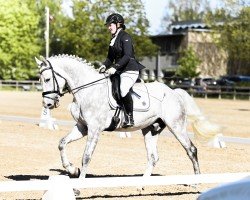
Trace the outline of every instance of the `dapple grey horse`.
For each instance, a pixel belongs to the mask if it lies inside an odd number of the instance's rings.
[[[64,87],[67,86],[68,91],[73,94],[73,102],[71,106],[71,112],[76,123],[71,132],[60,141],[59,146],[60,153],[63,167],[72,175],[79,176],[79,178],[85,178],[91,158],[98,141],[101,132],[105,130],[109,125],[114,115],[115,111],[109,104],[108,90],[110,82],[109,78],[103,74],[98,73],[91,64],[78,57],[65,55],[61,55],[51,57],[47,59],[41,58],[36,60],[40,73],[40,78],[43,90],[43,103],[44,107],[51,109],[58,107],[60,98],[63,94]],[[147,88],[150,104],[147,110],[143,112],[139,111],[134,111],[134,116],[135,124],[132,128],[122,129],[120,123],[115,131],[131,131],[142,130],[146,147],[148,163],[143,176],[150,176],[158,160],[157,144],[158,136],[166,126],[184,148],[188,156],[192,162],[195,174],[199,174],[200,172],[197,156],[197,149],[190,140],[187,133],[187,116],[190,115],[194,117],[198,120],[204,118],[200,110],[190,95],[182,89],[177,89],[173,90],[166,85],[156,81],[151,83],[135,83]],[[81,171],[68,160],[66,153],[66,145],[87,135],[87,140],[82,159],[82,166]],[[120,115],[122,120],[122,111]]]

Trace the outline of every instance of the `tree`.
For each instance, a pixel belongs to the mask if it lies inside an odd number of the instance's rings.
[[[179,67],[176,72],[176,75],[181,77],[188,78],[192,78],[196,77],[201,73],[197,72],[197,68],[198,66],[201,62],[197,55],[195,53],[193,49],[191,48],[189,48],[181,52],[182,56],[181,57],[178,61]]]
[[[36,67],[34,61],[34,57],[38,55],[40,51],[41,47],[40,48],[39,28],[38,30],[39,17],[36,13],[27,6],[26,1],[19,0],[15,0],[9,1],[0,0],[0,41],[0,79],[27,79],[36,75]]]
[[[223,48],[227,52],[229,57],[228,70],[228,74],[243,74],[250,75],[250,7],[242,7],[239,9],[238,3],[235,8],[233,13],[229,11],[234,7],[230,7],[230,9],[224,8],[217,9],[213,12],[208,13],[207,18],[207,24],[208,22],[214,31],[215,29],[214,35],[216,36],[214,40],[218,46]],[[219,33],[220,37],[217,37]]]
[[[0,67],[0,79],[28,79],[36,77],[37,72],[34,57],[40,54],[45,54],[45,42],[44,38],[45,20],[45,6],[49,6],[51,15],[50,28],[50,55],[62,53],[74,54],[92,61],[97,60],[103,60],[106,56],[110,38],[107,29],[104,25],[106,17],[113,12],[119,12],[125,17],[128,32],[133,35],[137,57],[150,56],[156,52],[156,46],[152,44],[147,32],[149,25],[148,20],[146,19],[143,5],[141,1],[126,0],[122,1],[97,0],[93,1],[83,0],[73,0],[73,17],[65,15],[62,11],[62,4],[63,0],[18,0],[6,1],[0,0],[1,5],[0,10]]]
[[[123,0],[125,1],[113,0],[115,1],[103,0],[90,1],[84,0],[73,0],[73,4],[72,9],[73,17],[69,17],[61,21],[60,28],[57,29],[56,34],[58,39],[57,45],[53,46],[58,48],[53,50],[55,53],[63,53],[74,54],[92,61],[97,60],[103,61],[106,56],[110,39],[110,35],[107,29],[104,25],[106,17],[113,12],[117,12],[124,16],[127,30],[133,37],[135,45],[136,56],[140,59],[144,56],[151,56],[155,54],[157,47],[153,45],[148,36],[149,21],[146,18],[143,5],[141,1]]]

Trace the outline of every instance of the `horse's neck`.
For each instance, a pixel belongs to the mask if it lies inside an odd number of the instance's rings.
[[[98,81],[103,78],[104,78],[104,76],[100,74],[93,69],[89,66],[85,65],[85,63],[70,62],[66,66],[64,65],[63,69],[67,75],[69,80],[67,80],[71,90],[78,103],[88,100],[95,100],[95,98],[90,98],[95,96],[95,94],[100,93],[100,88],[102,88],[103,90],[105,80],[104,80]],[[81,85],[83,89],[80,89]],[[99,82],[94,83],[95,81]],[[80,90],[76,89],[76,88],[80,88],[78,89]]]
[[[70,74],[71,82],[73,82],[74,87],[78,87],[83,85],[90,84],[93,82],[99,80],[97,79],[101,79],[102,76],[96,73],[92,73],[94,72],[86,69],[79,69],[81,70],[76,70],[74,71]]]

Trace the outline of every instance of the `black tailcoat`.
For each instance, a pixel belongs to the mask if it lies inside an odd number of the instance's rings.
[[[126,32],[122,30],[118,33],[118,34],[114,44],[113,46],[109,46],[108,55],[104,63],[103,64],[108,68],[115,62],[116,65],[114,66],[118,72],[123,73],[121,72],[130,71],[138,71],[144,68],[146,68],[138,62],[135,58],[134,51],[134,49],[131,36]]]

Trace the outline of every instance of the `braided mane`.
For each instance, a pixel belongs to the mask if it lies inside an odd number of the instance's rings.
[[[78,56],[65,54],[58,54],[60,55],[56,55],[49,57],[52,58],[58,59],[63,58],[68,58],[73,59],[83,64],[87,64],[87,65],[92,67],[93,69],[94,67],[94,65],[86,60],[87,59],[84,59]]]

